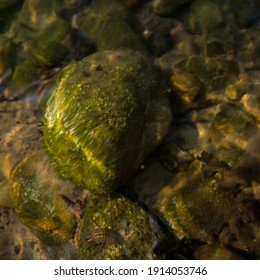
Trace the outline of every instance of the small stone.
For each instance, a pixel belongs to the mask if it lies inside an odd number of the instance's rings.
[[[188,23],[189,21],[189,27],[192,32],[201,34],[208,33],[215,28],[220,25],[223,21],[223,15],[221,10],[219,6],[216,4],[210,1],[200,0],[196,0],[198,1],[194,1],[191,5],[191,9],[189,18]]]
[[[232,84],[228,85],[225,89],[225,96],[228,100],[233,101],[238,101],[240,99],[243,94],[243,93],[236,85]]]
[[[22,223],[31,229],[31,230],[39,239],[48,244],[58,244],[67,241],[72,238],[74,232],[76,221],[74,216],[68,206],[62,198],[62,191],[73,187],[69,182],[65,182],[60,179],[53,170],[44,151],[41,150],[34,153],[19,163],[13,170],[9,178],[11,195],[13,200],[16,213]]]
[[[260,121],[260,95],[256,93],[247,93],[242,97],[241,102],[244,106],[246,111],[253,115],[257,120],[259,123]]]
[[[194,100],[198,93],[201,87],[201,84],[199,80],[191,74],[190,73],[178,70],[176,70],[172,73],[171,78],[171,84],[173,91],[177,93],[180,97],[184,103],[189,104]]]
[[[78,232],[79,245],[78,254],[78,258],[82,260],[87,259],[108,259],[112,260],[129,259],[156,259],[159,257],[154,254],[153,249],[159,241],[161,241],[166,237],[162,233],[159,226],[153,218],[146,213],[141,207],[120,195],[116,195],[109,198],[96,198],[90,201],[85,210],[84,216]]]

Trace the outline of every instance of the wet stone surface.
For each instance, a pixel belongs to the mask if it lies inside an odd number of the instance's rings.
[[[260,194],[260,123],[260,62],[259,33],[260,3],[256,0],[245,1],[203,0],[190,1],[146,0],[43,1],[39,0],[9,1],[0,0],[0,259],[260,259],[260,222],[259,218]]]

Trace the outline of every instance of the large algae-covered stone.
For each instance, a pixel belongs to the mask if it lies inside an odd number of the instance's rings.
[[[160,142],[167,131],[171,120],[171,116],[168,99],[164,90],[164,83],[158,68],[152,64],[146,56],[138,52],[127,50],[122,50],[114,52],[98,52],[64,68],[54,82],[52,95],[48,101],[47,106],[44,131],[45,145],[53,161],[54,166],[60,175],[71,180],[76,184],[87,188],[91,191],[99,194],[110,193],[126,182],[144,159]]]
[[[162,240],[164,236],[160,230],[158,224],[138,205],[123,197],[118,195],[110,198],[97,198],[92,200],[87,207],[79,230],[78,237],[79,246],[78,255],[79,259],[153,259],[157,257],[153,253],[153,249],[160,240]]]
[[[72,188],[69,182],[64,182],[56,175],[48,161],[48,157],[44,151],[40,150],[27,157],[16,166],[12,172],[10,178],[10,189],[16,213],[22,223],[29,227],[34,234],[40,239],[48,243],[58,243],[67,241],[72,237],[75,225],[75,219],[71,211],[62,198],[62,192],[64,188],[67,190]]]

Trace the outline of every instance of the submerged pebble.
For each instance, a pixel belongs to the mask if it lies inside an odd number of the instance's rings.
[[[64,190],[65,189],[73,186],[68,183],[65,184],[61,179],[59,179],[49,164],[47,155],[42,151],[38,151],[26,158],[17,165],[10,176],[10,187],[11,195],[17,215],[22,222],[29,227],[34,234],[40,239],[49,244],[63,242],[72,238],[76,223],[76,221],[71,211],[63,200],[61,195]]]
[[[138,205],[121,196],[117,195],[110,198],[99,198],[93,199],[87,206],[78,233],[78,255],[79,259],[111,259],[115,260],[126,259],[157,259],[158,257],[153,251],[153,247],[155,247],[156,243],[164,239],[165,237],[156,221]]]

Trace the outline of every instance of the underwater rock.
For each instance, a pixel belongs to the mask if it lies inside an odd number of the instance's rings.
[[[221,229],[224,224],[228,222],[230,216],[236,216],[239,212],[235,205],[233,200],[228,193],[221,192],[217,186],[217,177],[207,176],[204,170],[204,164],[196,160],[190,164],[190,165],[185,172],[182,171],[178,173],[168,185],[161,189],[159,193],[149,199],[147,203],[171,229],[174,234],[181,238],[194,238],[206,242],[208,242],[213,234],[217,234]]]
[[[221,10],[218,4],[213,1],[197,0],[192,2],[190,9],[190,13],[189,18],[188,20],[190,29],[193,33],[206,34],[207,34],[222,23],[224,18]]]
[[[52,159],[54,167],[61,176],[72,181],[77,185],[85,187],[94,193],[103,194],[111,193],[119,187],[129,179],[149,153],[155,149],[167,132],[171,119],[171,113],[164,80],[158,68],[152,64],[144,54],[130,50],[121,50],[114,52],[98,52],[66,67],[60,72],[53,84],[52,95],[48,101],[45,118],[44,133],[45,146]]]
[[[168,17],[162,17],[159,15],[154,13],[149,3],[143,7],[138,14],[139,32],[142,33],[144,39],[147,47],[152,54],[159,56],[171,49],[174,43],[172,34],[174,28],[179,28],[174,25],[178,25],[172,18]]]
[[[230,101],[239,101],[239,100],[242,96],[244,93],[237,85],[233,84],[229,84],[225,89],[225,97]]]
[[[238,76],[239,72],[239,66],[236,61],[232,60],[225,60],[217,58],[206,57],[196,56],[192,56],[179,63],[178,67],[184,69],[192,74],[200,80],[205,86],[208,91],[211,91],[220,89],[224,86],[230,81]]]
[[[242,98],[241,101],[242,105],[243,104],[246,111],[254,116],[259,123],[260,121],[260,95],[258,90],[257,92],[253,92],[245,94]]]
[[[208,246],[203,249],[195,250],[195,257],[200,259],[207,258],[242,258],[250,255],[251,257],[258,253],[256,246],[259,242],[257,227],[252,227],[252,220],[247,212],[246,207],[241,205],[233,192],[240,191],[237,189],[247,186],[238,170],[234,171],[221,162],[217,161],[214,153],[212,156],[206,155],[202,155],[199,160],[195,160],[187,167],[182,168],[175,173],[171,173],[158,164],[155,165],[153,161],[146,161],[142,170],[135,176],[134,181],[130,188],[136,192],[135,197],[150,208],[168,228],[175,237],[181,240],[196,240]]]
[[[16,213],[22,223],[29,227],[34,234],[41,240],[44,242],[52,244],[65,242],[72,238],[75,228],[76,221],[74,216],[62,197],[62,192],[72,188],[71,184],[60,179],[53,170],[49,162],[48,157],[44,151],[41,150],[34,153],[23,160],[15,167],[11,174],[9,179],[11,196],[12,197]]]
[[[172,88],[180,97],[183,102],[187,104],[190,104],[194,99],[197,95],[201,87],[201,84],[199,80],[191,74],[187,72],[181,71],[177,69],[172,73],[171,78],[171,84]]]
[[[243,110],[240,106],[232,104],[226,104],[222,105],[219,111],[216,115],[209,129],[209,135],[210,141],[214,143],[215,147],[219,147],[220,146],[225,147],[229,147],[229,145],[236,146],[241,149],[245,149],[247,144],[247,140],[251,137],[255,130],[256,121],[254,117],[250,114]]]
[[[239,34],[239,39],[237,45],[235,49],[235,54],[237,59],[243,67],[244,68],[246,68],[251,69],[249,68],[255,69],[259,68],[260,64],[260,29],[259,24],[248,29],[242,29]]]
[[[59,15],[59,10],[61,6],[60,0],[49,0],[45,1],[37,0],[25,0],[21,8],[14,19],[11,23],[7,31],[8,38],[12,39],[14,43],[19,45],[19,55],[24,58],[28,60],[28,45],[30,46],[31,41],[33,40],[42,33],[52,24],[58,21],[62,21]]]
[[[215,3],[211,1],[199,0],[197,0],[192,2],[191,7],[189,18],[188,20],[190,29],[193,33],[200,33],[198,34],[208,33],[215,28],[220,25],[223,21],[223,15],[221,10],[219,6]]]
[[[232,47],[231,43],[226,40],[222,39],[224,38],[219,39],[217,38],[213,38],[207,42],[206,47],[206,51],[205,51],[207,56],[214,57],[220,55],[226,55],[230,53],[232,53]]]
[[[57,14],[56,16],[57,9],[60,5],[59,0],[48,0],[44,1],[38,0],[25,0],[21,9],[18,15],[18,22],[19,22],[21,26],[27,27],[27,29],[36,31],[43,30],[48,26],[55,20],[57,19]]]
[[[7,125],[1,125],[0,133],[1,137],[0,139],[1,143],[0,154],[0,181],[2,178],[3,181],[8,180],[10,173],[14,167],[16,165],[23,159],[29,155],[33,152],[39,150],[43,145],[42,128],[38,125],[34,123],[30,123],[30,118],[32,117],[32,113],[28,110],[25,110],[26,104],[28,109],[28,105],[23,102],[20,104],[13,102],[12,105],[16,106],[17,112],[14,111],[3,114],[7,118],[2,118],[1,113],[0,116],[1,122],[5,122]],[[29,123],[18,123],[17,119],[21,120],[23,118]],[[24,115],[21,114],[20,109],[24,110]],[[9,108],[11,107],[9,101]]]
[[[156,221],[139,206],[122,196],[118,195],[108,198],[100,198],[92,199],[87,206],[78,232],[78,258],[82,260],[85,259],[110,259],[114,260],[131,259],[156,259],[159,257],[152,251],[156,246],[165,236],[161,231]]]
[[[168,167],[162,160],[151,156],[145,160],[141,167],[129,183],[124,189],[127,194],[132,200],[141,201],[145,201],[151,197],[159,192],[172,178],[176,172]]]
[[[242,157],[246,152],[248,145],[248,141],[254,136],[257,131],[257,122],[253,115],[252,115],[242,108],[241,106],[229,103],[227,103],[220,106],[218,111],[213,120],[209,128],[208,133],[209,140],[212,146],[212,150],[216,156],[219,160],[225,162],[229,166],[233,168],[239,165],[242,159]]]
[[[29,56],[31,56],[34,63],[37,65],[44,67],[52,67],[62,63],[62,61],[71,48],[72,46],[72,40],[69,27],[67,23],[60,19],[53,22],[45,29],[41,32],[35,36],[31,43],[29,43]]]
[[[35,78],[39,73],[39,69],[33,64],[31,60],[25,60],[19,64],[17,63],[14,70],[11,81],[10,85],[10,89],[6,94],[6,98],[11,99],[15,99],[20,98],[23,96],[24,92],[33,82]]]
[[[116,50],[120,48],[130,48],[134,50],[138,50],[147,53],[147,51],[143,43],[141,38],[135,33],[130,23],[130,21],[126,7],[125,7],[116,1],[107,1],[99,0],[94,2],[82,12],[74,17],[75,26],[74,27],[84,34],[90,42],[95,45],[98,51],[109,50]]]

